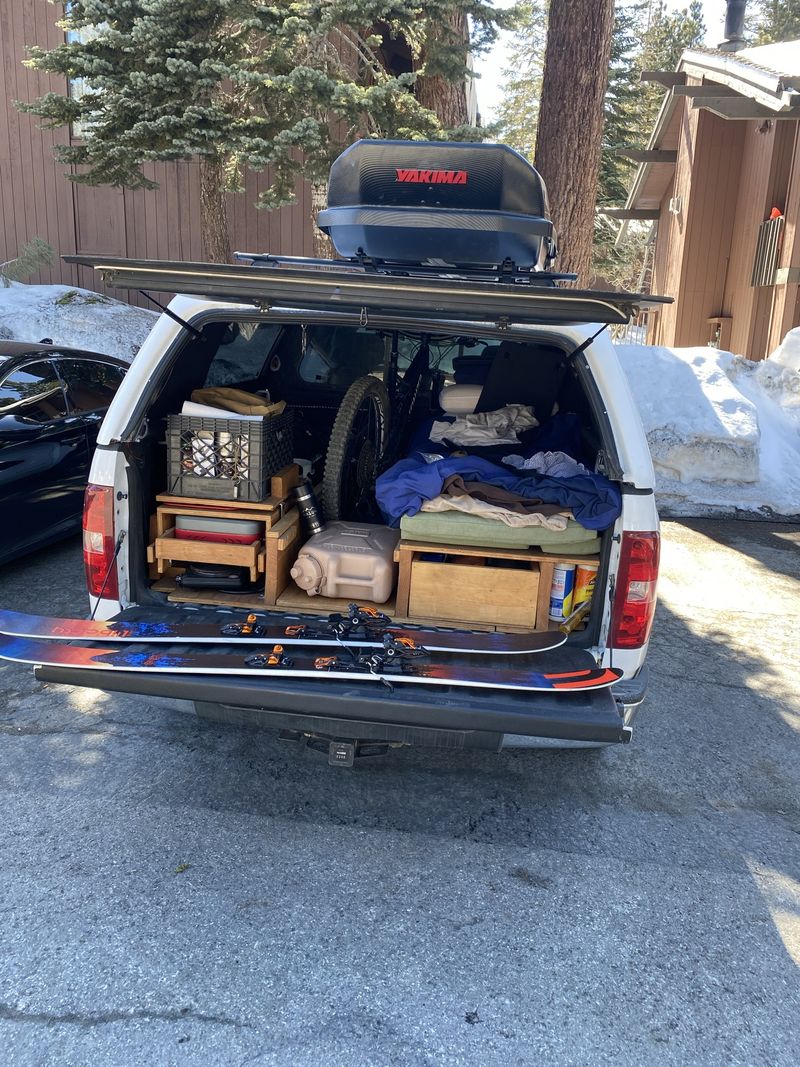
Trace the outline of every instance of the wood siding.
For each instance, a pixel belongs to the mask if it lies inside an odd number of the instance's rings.
[[[710,335],[709,318],[721,313],[730,252],[731,224],[738,191],[741,144],[741,123],[728,123],[709,112],[684,109],[674,183],[662,200],[654,273],[656,290],[673,296],[676,301],[659,315],[658,340],[662,343],[680,346],[706,344]],[[680,201],[680,210],[671,213],[668,206],[671,198]]]
[[[754,288],[750,284],[759,226],[775,206],[785,214],[786,224],[779,265],[785,268],[800,267],[800,123],[792,121],[767,122],[725,120],[705,110],[693,110],[683,104],[674,179],[661,201],[653,273],[653,292],[672,295],[676,302],[659,313],[649,332],[650,342],[681,346],[707,344],[714,330],[707,320],[718,315],[730,320],[730,349],[756,359],[767,357],[791,327],[800,325],[800,286],[791,280],[786,284]],[[669,201],[680,197],[681,209],[677,214],[669,211]]]
[[[733,217],[738,191],[742,133],[741,124],[728,122],[706,110],[691,116],[696,124],[692,164],[683,196],[684,233],[683,254],[675,324],[675,345],[706,344],[710,334],[708,319],[721,313],[726,276],[728,272]]]
[[[779,262],[780,267],[793,273],[787,283],[776,285],[771,327],[767,343],[767,351],[773,351],[792,327],[800,323],[800,123],[796,123],[794,131],[794,141],[786,184],[785,223],[783,245]]]
[[[36,235],[46,240],[61,254],[76,251],[74,191],[53,161],[53,146],[68,142],[67,130],[41,131],[35,117],[18,113],[12,104],[16,100],[30,100],[49,91],[64,92],[64,80],[45,76],[22,66],[26,44],[38,43],[44,47],[53,47],[64,37],[54,24],[58,9],[54,5],[26,0],[1,0],[0,10],[0,163],[0,261],[15,257],[19,248]],[[42,272],[35,280],[45,282],[63,281],[73,285],[77,280],[74,270],[58,263],[51,270]]]
[[[67,130],[42,131],[37,117],[17,112],[13,100],[30,101],[48,91],[66,92],[65,80],[42,75],[21,65],[26,45],[56,46],[64,37],[55,24],[58,8],[42,0],[0,0],[0,239],[0,261],[12,259],[26,242],[36,235],[51,244],[59,256],[79,252],[104,252],[139,258],[202,259],[199,198],[199,166],[192,162],[148,165],[146,175],[159,183],[159,189],[134,191],[74,184],[53,157],[53,145],[69,142]],[[239,250],[311,256],[310,190],[305,183],[298,183],[296,203],[273,212],[255,208],[258,193],[267,187],[269,174],[247,176],[245,192],[227,197],[233,248]],[[91,271],[68,266],[59,260],[51,269],[39,273],[30,281],[99,287]],[[143,298],[130,293],[131,302],[148,304]]]
[[[774,293],[772,287],[753,288],[750,284],[759,226],[768,216],[773,205],[785,210],[792,147],[797,131],[797,123],[775,122],[768,130],[758,120],[739,124],[744,127],[739,193],[734,215],[735,225],[731,251],[731,263],[725,295],[725,313],[733,317],[731,343],[734,351],[762,356],[769,352],[767,341]]]

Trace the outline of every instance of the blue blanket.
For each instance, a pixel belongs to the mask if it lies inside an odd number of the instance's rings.
[[[620,515],[621,497],[618,488],[601,474],[590,472],[570,478],[555,478],[528,471],[522,475],[475,456],[443,458],[429,464],[417,453],[395,464],[376,480],[377,501],[388,524],[397,527],[403,515],[414,515],[420,511],[423,503],[439,495],[446,479],[457,473],[467,482],[483,482],[498,486],[531,500],[561,505],[572,510],[574,517],[583,527],[593,530],[604,530]]]

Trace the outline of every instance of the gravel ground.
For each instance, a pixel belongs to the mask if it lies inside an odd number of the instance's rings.
[[[0,782],[3,816],[0,832],[0,1058],[12,1065],[248,1064],[311,1067],[596,1064],[797,1064],[800,1029],[800,702],[797,673],[800,528],[754,522],[666,523],[661,603],[650,656],[651,690],[630,746],[590,752],[445,753],[403,749],[349,771],[328,767],[324,756],[284,745],[271,735],[199,722],[189,706],[41,684],[15,664],[0,667]],[[69,542],[0,570],[0,606],[76,615],[84,609],[78,544]]]

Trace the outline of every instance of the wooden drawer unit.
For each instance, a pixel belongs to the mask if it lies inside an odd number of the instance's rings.
[[[574,556],[547,554],[531,549],[501,549],[401,540],[395,554],[399,569],[396,603],[397,618],[425,619],[426,623],[447,622],[465,626],[545,630],[558,626],[549,620],[549,603],[555,565],[559,563],[597,563],[598,555]],[[445,554],[447,561],[437,562],[422,557]]]
[[[433,562],[415,559],[411,564],[411,575],[408,612],[410,618],[435,618],[456,623],[466,620],[500,626],[525,627],[532,630],[535,626],[540,575],[538,564],[528,561],[488,561],[479,566],[456,562]]]
[[[303,542],[298,509],[293,508],[273,523],[273,513],[246,513],[240,504],[237,517],[261,519],[265,526],[261,541],[247,545],[176,539],[173,527],[159,532],[148,548],[148,561],[153,565],[156,579],[176,574],[171,563],[199,562],[248,567],[252,581],[264,574],[263,596],[224,593],[212,590],[183,590],[171,583],[167,586],[158,583],[157,588],[170,593],[170,599],[179,602],[226,604],[256,608],[275,605],[290,579],[289,572]],[[174,514],[176,509],[159,507],[155,525],[161,526],[168,514]],[[191,509],[193,514],[203,514],[202,509]],[[212,509],[211,514],[215,516],[220,513]]]

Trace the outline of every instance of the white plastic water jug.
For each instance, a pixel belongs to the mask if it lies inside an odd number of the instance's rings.
[[[311,537],[301,550],[290,572],[297,585],[311,596],[318,595],[333,598],[349,598],[385,604],[393,591],[395,575],[394,552],[400,537],[400,532],[384,526],[337,521],[329,523],[322,532]]]

